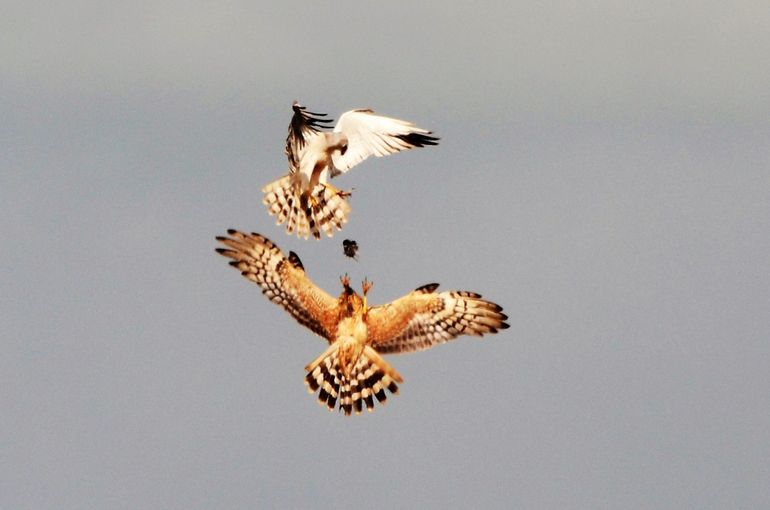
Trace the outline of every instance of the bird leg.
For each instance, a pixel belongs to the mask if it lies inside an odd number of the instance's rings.
[[[366,277],[362,282],[363,302],[363,311],[365,315],[368,310],[367,299],[367,294],[369,290],[373,287],[373,283],[369,281]]]
[[[345,289],[349,288],[349,286],[350,282],[349,277],[347,273],[345,275],[341,276],[340,277],[341,284],[342,284]]]
[[[324,185],[337,195],[343,198],[347,198],[347,197],[351,196],[353,189],[349,191],[344,191],[337,188],[327,183]]]

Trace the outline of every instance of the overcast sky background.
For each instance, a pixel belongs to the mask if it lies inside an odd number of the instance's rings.
[[[599,0],[586,2],[487,2],[448,7],[447,2],[10,2],[0,20],[0,322],[0,507],[9,509],[410,508],[770,508],[770,81],[770,13],[765,2],[643,2],[636,5]],[[512,328],[480,341],[466,337],[427,352],[387,358],[404,377],[401,393],[371,415],[349,418],[325,411],[305,389],[302,370],[325,346],[214,254],[215,237],[230,227],[259,232],[299,254],[312,280],[337,295],[341,273],[374,280],[371,303],[387,302],[426,282],[478,292],[505,307]],[[367,162],[335,182],[354,189],[350,221],[342,233],[319,242],[289,238],[261,206],[261,186],[285,173],[284,139],[294,99],[335,117],[353,107],[368,107],[434,130],[442,145]],[[349,236],[361,246],[358,263],[344,258],[340,242]]]

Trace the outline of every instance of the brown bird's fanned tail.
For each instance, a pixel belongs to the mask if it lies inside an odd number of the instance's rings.
[[[286,229],[289,234],[296,233],[297,237],[307,238],[312,234],[313,238],[320,239],[321,230],[329,237],[333,237],[335,228],[341,230],[343,224],[347,222],[350,208],[345,195],[330,186],[319,184],[315,187],[310,195],[301,196],[294,182],[296,174],[289,174],[265,186],[262,190],[265,195],[263,201],[267,208],[270,215],[276,216],[276,225],[286,222]]]
[[[305,380],[311,393],[318,391],[318,401],[332,411],[338,404],[340,409],[347,417],[353,412],[360,414],[365,407],[367,411],[373,411],[375,398],[381,405],[387,401],[386,389],[393,394],[399,393],[397,383],[403,382],[402,378],[371,346],[366,346],[352,369],[348,379],[344,374],[339,364],[338,346],[334,344],[306,368],[307,372]]]

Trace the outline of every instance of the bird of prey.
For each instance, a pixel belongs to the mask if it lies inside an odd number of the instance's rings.
[[[270,240],[256,233],[249,234],[230,229],[227,235],[215,238],[225,247],[216,248],[218,253],[231,259],[230,264],[248,279],[258,284],[271,301],[281,306],[301,324],[328,341],[329,347],[307,366],[305,380],[311,393],[318,391],[318,400],[332,411],[337,405],[345,415],[360,414],[363,408],[373,411],[375,399],[382,404],[386,401],[386,390],[395,395],[398,391],[398,383],[404,382],[401,376],[381,355],[424,350],[462,335],[482,336],[509,327],[499,305],[483,299],[476,293],[464,291],[436,291],[438,284],[425,285],[385,305],[369,306],[366,295],[373,285],[365,279],[362,284],[363,297],[352,289],[347,275],[341,277],[343,290],[337,299],[314,284],[306,274],[298,256],[293,251],[287,256]]]
[[[293,105],[293,115],[288,129],[285,150],[288,159],[289,173],[263,187],[263,202],[267,207],[269,214],[277,217],[276,224],[286,223],[287,232],[307,239],[311,233],[318,240],[322,231],[330,237],[346,222],[350,209],[347,199],[351,192],[339,190],[328,183],[329,179],[344,173],[371,156],[381,157],[404,150],[438,144],[439,139],[431,135],[431,131],[420,128],[410,122],[378,115],[369,109],[354,109],[342,114],[331,132],[329,124],[334,121],[324,114],[311,112],[295,101]]]

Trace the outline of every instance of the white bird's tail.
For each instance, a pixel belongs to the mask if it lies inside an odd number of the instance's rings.
[[[293,178],[295,174],[289,174],[264,186],[262,190],[265,195],[263,201],[267,208],[270,215],[275,215],[277,226],[285,222],[288,234],[295,233],[299,237],[308,238],[311,233],[315,239],[320,239],[321,230],[331,238],[334,234],[334,228],[341,230],[343,224],[347,222],[347,217],[351,209],[346,199],[347,193],[343,193],[330,186],[319,184],[315,186],[311,193],[302,193]]]

